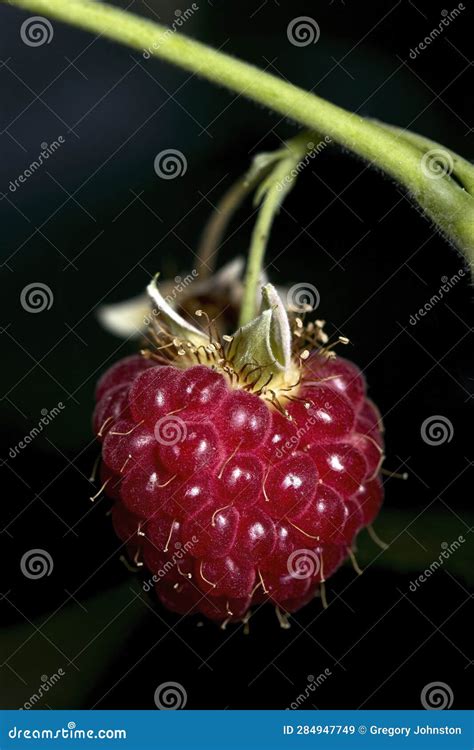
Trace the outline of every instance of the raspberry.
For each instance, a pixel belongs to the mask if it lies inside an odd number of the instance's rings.
[[[367,399],[365,380],[357,367],[346,359],[330,357],[323,347],[306,358],[297,359],[297,378],[279,389],[252,382],[252,377],[223,364],[208,346],[209,363],[205,365],[177,357],[168,364],[133,355],[117,363],[101,377],[97,387],[93,429],[102,442],[102,480],[113,505],[112,517],[115,530],[133,560],[143,562],[152,577],[158,598],[166,608],[181,615],[199,613],[217,622],[242,620],[249,616],[250,608],[270,600],[285,612],[294,612],[311,600],[347,557],[360,530],[373,522],[382,505],[383,491],[379,476],[383,446],[381,419],[376,407]]]

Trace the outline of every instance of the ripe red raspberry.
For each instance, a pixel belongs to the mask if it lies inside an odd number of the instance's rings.
[[[317,594],[321,583],[333,574],[350,552],[357,533],[375,519],[384,496],[379,476],[383,446],[381,419],[376,407],[366,398],[365,380],[357,367],[343,358],[331,358],[322,346],[310,356],[297,358],[297,381],[274,390],[252,381],[251,366],[237,374],[212,355],[210,366],[192,364],[184,368],[178,356],[170,366],[137,355],[118,362],[99,380],[93,429],[102,443],[102,479],[113,502],[114,529],[135,562],[144,562],[163,606],[182,615],[199,612],[215,621],[240,620],[248,615],[251,606],[270,601],[286,612],[295,612]]]

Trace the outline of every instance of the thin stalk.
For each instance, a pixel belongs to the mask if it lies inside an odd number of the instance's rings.
[[[310,145],[315,145],[308,142],[311,134],[303,134],[287,142],[287,150],[258,189],[255,202],[261,205],[252,234],[244,283],[244,289],[238,326],[242,327],[255,317],[258,286],[260,282],[264,256],[273,223],[284,199],[293,186],[298,172],[298,168]]]
[[[230,221],[244,200],[257,186],[271,167],[271,163],[267,163],[260,168],[251,170],[246,174],[240,177],[224,194],[215,207],[203,231],[197,251],[198,260],[197,269],[201,278],[206,278],[213,272],[217,254],[221,246],[222,240]]]

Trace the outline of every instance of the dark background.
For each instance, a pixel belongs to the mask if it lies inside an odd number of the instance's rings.
[[[416,327],[408,319],[465,263],[394,184],[349,155],[328,147],[303,173],[277,221],[268,252],[269,274],[274,283],[309,281],[321,292],[320,315],[352,341],[349,355],[366,371],[371,393],[385,418],[388,469],[410,472],[409,482],[387,479],[385,508],[376,529],[392,545],[384,554],[361,534],[359,555],[367,570],[360,579],[347,564],[328,585],[329,610],[316,601],[292,618],[292,629],[281,631],[270,606],[251,619],[249,636],[239,627],[224,631],[197,618],[181,620],[163,610],[120,561],[121,548],[112,531],[106,498],[90,505],[91,485],[88,478],[98,450],[91,441],[90,420],[95,379],[108,365],[135,348],[102,330],[95,315],[100,302],[120,301],[140,292],[157,269],[171,277],[194,266],[199,233],[217,200],[258,151],[275,149],[297,130],[292,123],[155,59],[144,61],[139,53],[55,23],[52,43],[34,49],[21,43],[19,31],[26,14],[2,5],[0,11],[1,66],[0,167],[3,325],[2,412],[2,594],[2,706],[20,708],[38,688],[43,677],[64,669],[65,677],[37,706],[43,708],[154,708],[154,688],[168,679],[183,684],[190,708],[285,708],[306,688],[308,677],[329,669],[332,674],[304,703],[303,708],[419,708],[422,687],[433,681],[447,682],[454,694],[453,708],[467,708],[472,636],[465,629],[469,605],[468,542],[414,594],[408,584],[439,555],[441,542],[470,537],[472,485],[467,481],[472,435],[467,431],[472,380],[469,374],[471,292],[466,275]],[[421,132],[469,158],[473,156],[472,105],[472,10],[469,6],[415,61],[408,54],[439,23],[444,4],[436,2],[294,2],[204,2],[186,25],[185,33],[263,67],[352,110]],[[189,165],[184,177],[164,182],[153,172],[154,155],[167,147],[181,150]],[[321,30],[319,43],[301,48],[288,44],[286,25],[299,14],[316,18]],[[246,250],[252,223],[249,203],[236,218],[218,264]],[[51,576],[32,581],[20,574],[20,557],[31,548],[47,549],[55,562]],[[46,164],[13,194],[8,186],[39,153],[41,142],[50,143],[60,135],[66,142]],[[32,315],[20,306],[23,286],[40,280],[55,293],[51,309]],[[455,433],[450,443],[429,447],[420,436],[421,423],[434,414],[450,419]],[[39,421],[42,409],[51,409],[60,402],[66,406],[40,437],[13,459],[7,454]],[[131,10],[171,24],[178,5],[161,0],[134,1]]]

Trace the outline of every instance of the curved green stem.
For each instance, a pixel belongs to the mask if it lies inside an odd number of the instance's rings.
[[[257,186],[271,168],[271,161],[265,160],[257,165],[231,185],[218,202],[209,219],[203,231],[197,251],[198,262],[197,267],[200,278],[207,278],[213,271],[217,254],[221,246],[222,240],[229,223],[243,201]]]
[[[420,149],[407,138],[373,121],[369,121],[255,67],[172,31],[156,23],[93,0],[9,0],[9,4],[71,23],[142,51],[146,57],[153,55],[168,61],[270,108],[281,115],[309,128],[317,130],[375,165],[406,187],[425,212],[468,257],[474,258],[474,199],[447,175],[434,179],[420,165]],[[474,176],[474,169],[469,165],[470,174]]]
[[[264,256],[274,218],[278,212],[284,199],[293,186],[303,158],[313,144],[309,141],[311,134],[303,134],[287,142],[287,148],[266,179],[261,184],[256,195],[255,202],[261,206],[252,234],[248,258],[240,316],[239,325],[243,326],[255,317],[256,311],[257,290],[260,280]]]

